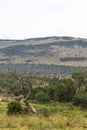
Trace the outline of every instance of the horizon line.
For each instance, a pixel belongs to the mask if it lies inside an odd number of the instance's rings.
[[[17,40],[15,41],[20,41],[23,40],[21,41],[26,40],[39,39],[44,38],[51,38],[58,37],[62,38],[63,37],[76,38],[76,39],[79,38],[83,39],[87,39],[87,38],[81,37],[77,37],[65,35],[58,36],[54,35],[56,36],[40,36],[27,38],[22,38],[24,39],[20,38],[0,38],[0,41],[4,41],[2,40],[8,41],[12,41]]]

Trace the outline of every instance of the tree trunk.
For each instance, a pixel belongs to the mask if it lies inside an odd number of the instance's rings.
[[[33,113],[36,113],[36,109],[30,104],[28,100],[24,100],[25,105],[29,108],[30,108]]]

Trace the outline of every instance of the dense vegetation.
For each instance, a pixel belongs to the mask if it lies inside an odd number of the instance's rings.
[[[35,100],[42,102],[48,101],[48,102],[52,100],[62,102],[73,102],[73,104],[85,107],[87,107],[85,104],[87,101],[87,71],[80,71],[78,72],[72,73],[72,78],[63,77],[55,78],[57,77],[52,78],[44,77],[37,77],[26,75],[23,76],[24,80],[30,79],[31,82],[33,86],[32,93],[30,97],[30,99]],[[27,90],[26,86],[24,89],[21,89],[21,88],[17,81],[14,77],[13,75],[9,74],[0,74],[0,90],[1,92],[5,91],[10,94],[12,93],[16,96],[23,95],[21,94],[26,95],[28,90]]]
[[[0,95],[3,94],[3,101],[0,101],[0,128],[3,130],[10,130],[14,128],[14,129],[29,130],[27,129],[33,130],[31,129],[40,130],[54,130],[52,129],[59,130],[57,129],[64,130],[69,130],[67,129],[76,130],[85,130],[87,127],[87,71],[78,71],[80,72],[76,72],[72,73],[72,77],[71,78],[65,77],[58,77],[60,78],[54,77],[49,77],[51,78],[45,77],[34,76],[24,75],[23,77],[25,81],[28,77],[31,82],[33,86],[32,92],[30,98],[30,102],[32,102],[33,106],[36,108],[37,112],[36,114],[32,114],[32,112],[27,109],[22,101],[21,102],[17,101],[8,101],[7,98],[13,94],[15,95],[12,97],[18,96],[21,94],[27,95],[27,89],[22,90],[20,86],[17,81],[12,74],[8,74],[4,73],[0,74]],[[13,115],[8,115],[11,114]]]
[[[55,65],[55,60],[59,60],[57,62],[64,62],[82,61],[86,61],[87,59],[85,56],[86,55],[86,51],[80,55],[84,50],[84,48],[87,48],[87,41],[83,39],[77,39],[70,37],[54,37],[50,38],[46,37],[47,38],[41,38],[21,40],[17,41],[15,40],[0,40],[0,43],[3,47],[0,48],[1,59],[0,60],[0,117],[0,129],[3,130],[13,130],[11,129],[18,130],[87,130],[87,71],[87,67],[80,67],[60,65]],[[22,78],[24,82],[29,80],[33,87],[32,92],[30,96],[28,101],[34,106],[37,112],[33,114],[31,110],[27,107],[25,105],[22,97],[28,94],[28,87],[21,87],[14,75],[10,73],[5,72],[12,72],[16,74],[15,71],[19,74],[24,73]],[[49,64],[43,64],[38,63],[41,57],[49,58],[57,57],[53,62],[47,61],[47,63],[50,62]],[[22,57],[22,62],[18,62],[21,64],[12,64],[15,58],[21,59]],[[75,53],[74,49],[78,48],[79,46],[80,50]],[[33,63],[34,58],[36,58],[38,64]],[[73,49],[72,53],[69,52],[70,49]],[[30,59],[28,58],[29,56],[33,58]],[[67,54],[63,56],[60,54],[66,54]],[[42,63],[44,62],[44,58],[43,59]],[[73,73],[73,71],[77,71]]]
[[[60,61],[66,62],[67,61],[83,61],[87,60],[87,58],[85,57],[66,57],[64,58],[60,58]]]

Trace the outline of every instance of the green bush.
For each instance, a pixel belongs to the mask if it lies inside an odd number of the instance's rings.
[[[31,96],[30,94],[30,99],[36,99],[36,98],[35,94],[36,96],[38,92],[42,92],[45,93],[46,91],[46,89],[42,87],[35,87],[37,88],[33,88],[32,91]]]
[[[18,114],[22,113],[22,107],[20,103],[21,102],[15,101],[11,101],[8,105],[7,109],[8,108],[7,114]]]
[[[76,91],[74,85],[74,81],[70,78],[62,78],[58,79],[58,82],[56,87],[55,88],[55,99],[61,102],[70,102],[75,94],[76,94]]]
[[[58,84],[55,89],[55,99],[61,102],[70,102],[75,94],[76,92],[73,86],[67,86],[63,84]]]
[[[79,106],[83,108],[87,108],[87,92],[81,92],[77,94],[73,97],[73,104],[77,106]]]
[[[54,100],[55,94],[55,86],[49,86],[48,88],[47,86],[47,91],[48,95],[51,100]]]
[[[45,92],[39,91],[41,92],[37,92],[35,95],[35,99],[42,102],[49,101],[49,97],[47,93]]]

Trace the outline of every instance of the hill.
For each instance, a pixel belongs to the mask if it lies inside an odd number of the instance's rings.
[[[78,38],[70,37],[56,37],[57,36],[53,37],[37,38],[36,38],[21,40],[5,40],[1,39],[0,42],[0,65],[5,64],[5,65],[10,63],[13,64],[25,64],[32,65],[30,64],[39,65],[44,65],[48,66],[52,65],[57,66],[70,66],[79,67],[77,66],[83,67],[87,67],[87,39]]]

